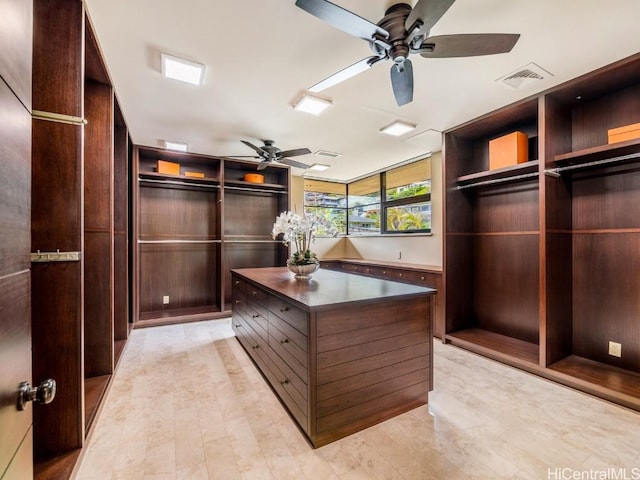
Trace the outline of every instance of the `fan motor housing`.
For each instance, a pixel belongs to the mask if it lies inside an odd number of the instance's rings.
[[[389,36],[385,43],[391,46],[387,55],[396,63],[401,63],[409,56],[409,47],[406,42],[407,32],[405,25],[406,20],[412,10],[411,5],[404,3],[398,3],[390,7],[386,10],[385,15],[377,25],[389,32]],[[371,47],[373,51],[380,55],[383,51],[381,46],[374,42],[371,42]]]

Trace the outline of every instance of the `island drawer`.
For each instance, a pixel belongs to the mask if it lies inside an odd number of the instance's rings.
[[[283,320],[296,329],[305,335],[308,335],[308,314],[294,305],[275,296],[271,296],[269,299],[268,307],[271,313]],[[274,316],[270,316],[271,319]]]
[[[269,326],[269,344],[273,351],[283,359],[296,373],[305,383],[308,383],[308,355],[305,348],[304,350],[292,340],[281,332],[271,324]]]

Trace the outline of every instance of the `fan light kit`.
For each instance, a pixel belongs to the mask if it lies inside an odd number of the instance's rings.
[[[318,115],[324,111],[327,108],[332,105],[331,101],[321,98],[308,95],[304,95],[294,106],[294,110],[312,114],[314,115]]]
[[[412,54],[418,54],[427,58],[443,58],[487,55],[510,52],[518,40],[520,34],[462,34],[429,36],[430,31],[456,0],[418,0],[413,8],[409,3],[397,3],[387,9],[383,18],[376,24],[369,21],[352,12],[326,0],[296,0],[296,6],[334,27],[350,35],[368,42],[373,54],[345,68],[309,88],[313,92],[319,92],[367,70],[379,61],[388,60],[392,62],[390,74],[393,91],[398,107],[413,101],[414,80],[412,64],[408,57]]]
[[[164,147],[171,150],[179,151],[183,152],[187,152],[188,146],[188,144],[180,142],[169,141],[165,140],[164,143]]]
[[[396,121],[391,124],[381,129],[380,132],[388,135],[395,136],[400,136],[413,130],[417,127],[414,125],[399,121]]]
[[[161,52],[162,71],[163,75],[167,78],[175,79],[180,81],[199,86],[203,84],[205,66],[201,64],[177,57],[172,56]]]

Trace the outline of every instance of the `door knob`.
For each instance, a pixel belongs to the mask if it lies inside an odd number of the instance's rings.
[[[19,387],[18,398],[18,410],[23,411],[28,402],[33,402],[45,404],[49,404],[54,400],[56,392],[56,381],[52,379],[45,380],[36,388],[31,387],[30,382],[22,382]]]

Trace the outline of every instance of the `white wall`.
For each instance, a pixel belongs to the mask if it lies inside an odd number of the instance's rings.
[[[441,152],[437,152],[431,157],[432,179],[432,235],[407,234],[340,238],[324,238],[316,239],[312,249],[320,258],[350,258],[387,261],[435,266],[441,267],[443,263],[443,221],[442,158]],[[303,177],[293,176],[291,184],[291,208],[299,213],[303,213],[304,183]],[[397,258],[401,252],[401,259]]]

